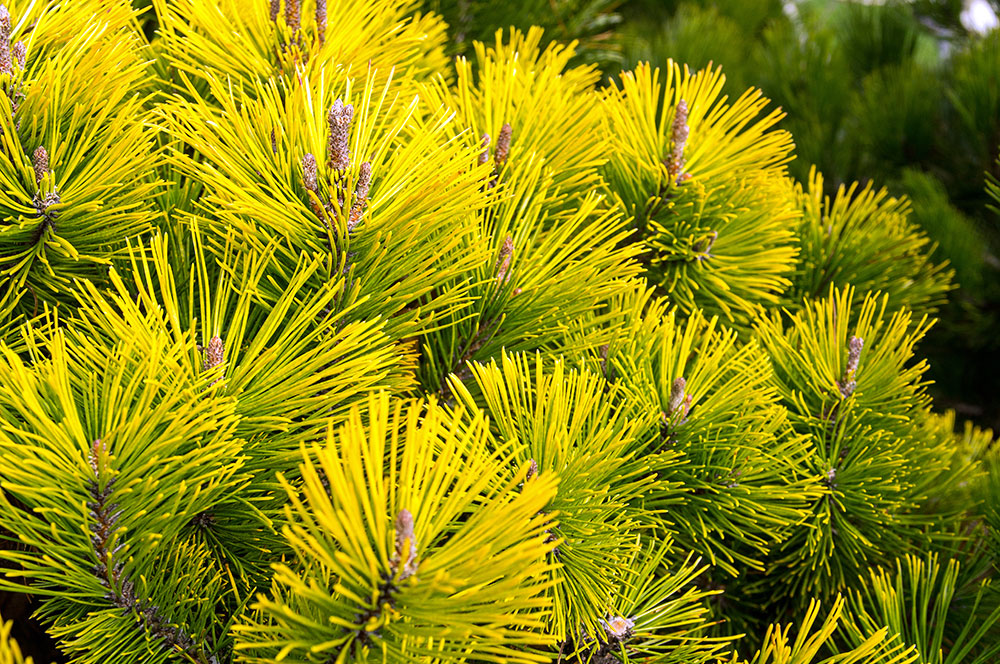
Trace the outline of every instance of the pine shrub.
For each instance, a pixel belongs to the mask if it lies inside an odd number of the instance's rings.
[[[795,141],[757,88],[729,99],[721,69],[642,65],[605,85],[597,68],[538,28],[501,31],[449,62],[450,27],[409,0],[155,0],[144,11],[123,0],[34,1],[0,8],[0,455],[0,591],[31,603],[2,602],[0,662],[44,661],[40,645],[12,636],[33,620],[55,640],[58,660],[85,664],[271,662],[656,662],[695,664],[990,664],[1000,644],[1000,461],[991,434],[933,410],[919,344],[952,287],[952,271],[909,217],[909,203],[870,184],[849,185],[827,198],[818,172],[799,184],[787,172]]]

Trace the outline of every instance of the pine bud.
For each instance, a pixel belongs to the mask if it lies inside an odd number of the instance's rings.
[[[271,144],[272,154],[277,154],[277,143],[275,130],[272,128],[270,132],[270,140]]]
[[[837,382],[838,387],[841,394],[844,398],[850,397],[855,391],[857,386],[855,375],[859,365],[860,357],[864,344],[864,340],[856,336],[852,336],[849,341],[848,346],[849,351],[847,363],[843,379]]]
[[[487,163],[489,159],[490,153],[489,147],[490,143],[490,137],[487,133],[483,133],[481,140],[481,146],[483,149],[478,158],[478,164],[481,166]]]
[[[220,337],[217,335],[212,337],[206,349],[206,358],[204,368],[205,371],[209,371],[221,365],[224,359],[224,345]],[[211,383],[213,386],[221,380],[218,378]]]
[[[315,12],[316,27],[318,39],[320,44],[325,43],[325,34],[327,22],[327,4],[326,0],[317,0]]]
[[[18,68],[22,70],[25,68],[27,51],[26,44],[22,41],[17,41],[12,47],[12,53],[14,60],[18,63]]]
[[[301,0],[285,0],[285,14],[286,24],[293,34],[297,34],[299,32],[301,24],[300,8]]]
[[[509,123],[505,123],[502,128],[498,136],[496,145],[495,160],[496,169],[498,173],[506,162],[509,154],[510,147],[512,136],[512,127]]]
[[[314,155],[310,153],[306,153],[303,158],[302,162],[304,187],[315,194],[315,197],[310,197],[309,202],[314,213],[325,225],[326,221],[326,216],[322,205],[319,200],[317,165]]]
[[[361,164],[359,171],[358,179],[355,188],[355,203],[362,206],[367,206],[371,177],[371,163],[366,161]]]
[[[354,110],[353,105],[345,105],[339,97],[331,107],[328,114],[329,132],[327,154],[328,166],[332,169],[340,171],[347,170],[350,165],[350,153],[349,149],[350,127],[353,118]]]
[[[685,396],[686,381],[683,377],[679,377],[672,383],[671,393],[668,405],[668,415],[673,415],[680,408],[683,403]]]
[[[685,165],[684,152],[689,132],[687,121],[688,117],[688,108],[686,101],[682,99],[677,106],[672,126],[672,137],[673,149],[668,165],[668,172],[671,178],[678,183],[689,179],[690,175],[683,172]]]
[[[859,363],[861,352],[864,346],[864,341],[860,337],[852,336],[849,341],[849,354],[846,368],[846,372],[849,377],[853,375],[857,370]]]
[[[303,178],[303,182],[306,189],[318,195],[318,185],[317,164],[314,155],[310,153],[306,153],[302,160]]]
[[[417,569],[417,543],[414,532],[414,520],[412,514],[407,509],[401,509],[397,516],[395,523],[395,551],[390,564],[393,573],[400,572],[400,580],[404,580],[414,574]]]
[[[360,169],[358,180],[355,187],[355,201],[350,209],[347,224],[347,229],[350,233],[360,222],[362,218],[364,210],[368,204],[368,196],[370,184],[371,172],[371,167],[369,162],[363,162]]]
[[[356,226],[360,223],[363,215],[363,210],[362,206],[356,203],[351,208],[349,212],[347,224],[347,229],[349,233],[353,231]]]
[[[99,476],[101,468],[101,459],[105,451],[105,447],[101,439],[97,438],[94,442],[88,455],[88,459],[95,476]]]
[[[685,100],[681,99],[677,106],[672,126],[672,139],[675,151],[679,148],[682,154],[689,134],[689,128],[687,124],[688,112],[688,107]]]
[[[279,13],[281,4],[280,0],[270,0],[270,19],[272,22],[276,21]]]
[[[535,460],[532,458],[529,462],[529,467],[525,479],[525,483],[529,481],[538,474],[538,466]]]
[[[0,5],[0,74],[13,74],[13,66],[10,47],[11,29],[11,16],[6,6]]]
[[[43,146],[38,146],[34,151],[32,155],[32,162],[36,184],[40,186],[45,176],[49,171],[49,156],[46,150]]]
[[[508,282],[510,276],[509,272],[513,254],[514,247],[512,237],[507,235],[501,248],[496,268],[496,275],[497,284],[504,284]]]

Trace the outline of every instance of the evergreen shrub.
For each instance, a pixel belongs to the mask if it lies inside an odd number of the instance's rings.
[[[656,662],[694,664],[988,664],[1000,659],[1000,457],[991,434],[933,410],[919,343],[953,286],[946,258],[910,219],[909,203],[871,184],[848,185],[827,196],[818,172],[797,183],[787,171],[795,143],[760,89],[726,97],[721,69],[642,65],[604,85],[599,69],[539,29],[501,31],[472,45],[473,57],[449,60],[447,24],[409,0],[156,0],[144,11],[123,0],[21,0],[0,10],[0,567],[0,661],[105,664],[270,662]],[[57,650],[28,635],[31,623],[43,627]]]

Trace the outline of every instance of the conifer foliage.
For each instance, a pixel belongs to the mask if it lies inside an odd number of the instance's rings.
[[[542,30],[498,32],[468,60],[444,58],[449,26],[408,0],[155,0],[144,14],[125,0],[29,1],[0,7],[0,535],[0,591],[31,599],[32,616],[1,605],[0,662],[30,662],[33,644],[12,638],[16,625],[35,620],[56,640],[60,660],[86,664],[275,662],[658,662],[694,664],[989,664],[999,655],[1000,461],[989,431],[955,433],[955,415],[933,413],[918,345],[950,288],[950,269],[929,258],[933,246],[908,220],[908,204],[866,184],[823,198],[821,175],[798,184],[786,173],[795,145],[759,89],[728,100],[721,70],[639,66],[604,86],[595,67],[577,64],[575,45],[548,41]]]

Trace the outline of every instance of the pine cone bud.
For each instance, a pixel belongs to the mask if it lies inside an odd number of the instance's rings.
[[[316,27],[318,39],[320,44],[325,43],[325,34],[327,22],[327,4],[326,0],[317,0],[315,12]]]
[[[26,44],[22,41],[17,41],[12,47],[12,53],[14,60],[18,63],[18,68],[22,70],[25,68],[26,62],[27,49]]]
[[[318,194],[318,185],[317,164],[314,155],[310,153],[306,153],[302,159],[303,179],[304,186],[307,190]]]
[[[209,371],[221,365],[224,359],[224,345],[220,337],[217,335],[212,337],[206,349],[206,358],[204,368],[205,371]],[[221,379],[216,379],[210,384],[214,386]]]
[[[417,569],[417,543],[414,532],[414,520],[412,514],[407,509],[401,509],[397,516],[395,523],[395,551],[391,563],[391,568],[394,573],[400,572],[400,580],[404,580],[414,574]]]
[[[512,136],[512,127],[509,123],[505,123],[502,128],[498,136],[496,144],[495,161],[496,169],[498,173],[506,162],[509,154],[510,147]]]
[[[672,126],[672,139],[675,151],[679,148],[682,154],[689,134],[689,128],[687,124],[688,113],[689,109],[685,100],[681,99],[678,103],[675,114]]]
[[[49,156],[46,150],[43,146],[38,146],[34,151],[32,155],[32,162],[36,184],[40,186],[45,176],[49,170]]]
[[[857,371],[862,350],[864,346],[864,340],[858,337],[852,336],[849,341],[849,353],[846,368],[847,377],[853,377],[853,374]]]
[[[101,468],[101,458],[104,454],[105,448],[102,440],[98,437],[94,442],[88,455],[88,459],[91,467],[94,472],[95,476],[99,476]]]
[[[837,382],[838,387],[841,394],[844,398],[850,397],[855,391],[857,386],[855,375],[859,365],[860,357],[864,344],[864,340],[856,336],[852,336],[849,341],[848,346],[849,351],[848,358],[843,379]]]
[[[13,67],[10,44],[11,32],[11,16],[6,6],[0,4],[0,74],[13,74]]]
[[[679,410],[684,402],[685,396],[686,380],[682,377],[675,379],[672,385],[667,414],[671,416]]]
[[[501,248],[496,268],[496,279],[498,284],[504,284],[509,281],[510,273],[509,274],[514,248],[513,241],[511,236],[507,235]]]
[[[302,158],[302,183],[306,190],[315,193],[316,197],[309,197],[309,204],[314,214],[325,224],[326,222],[326,215],[323,211],[323,206],[319,201],[319,178],[316,172],[316,158],[311,152],[307,152]]]
[[[272,22],[276,21],[279,13],[281,4],[280,0],[270,0],[270,19]]]
[[[672,126],[672,135],[673,149],[668,165],[668,172],[672,180],[679,183],[689,179],[690,175],[683,172],[685,165],[684,152],[689,132],[687,121],[688,117],[688,107],[684,99],[678,102]]]
[[[490,143],[490,138],[489,134],[484,133],[481,138],[481,143],[482,151],[478,158],[478,164],[481,166],[487,163],[489,159],[490,153],[489,147]]]
[[[339,171],[347,170],[350,165],[350,153],[349,149],[350,127],[353,118],[354,110],[353,105],[345,105],[339,97],[332,105],[328,114],[329,132],[327,154],[328,166],[332,169]]]
[[[363,215],[363,210],[362,206],[358,204],[354,204],[350,209],[347,222],[347,229],[349,233],[353,231],[356,226],[360,223]]]
[[[300,13],[301,9],[301,0],[285,0],[285,14],[286,24],[293,34],[297,34],[299,32],[301,25],[301,17]]]
[[[277,154],[277,143],[275,130],[271,128],[270,135],[270,140],[271,144],[272,154]]]
[[[355,188],[355,203],[363,207],[367,206],[371,177],[371,163],[366,161],[361,164],[359,171],[358,179]]]

